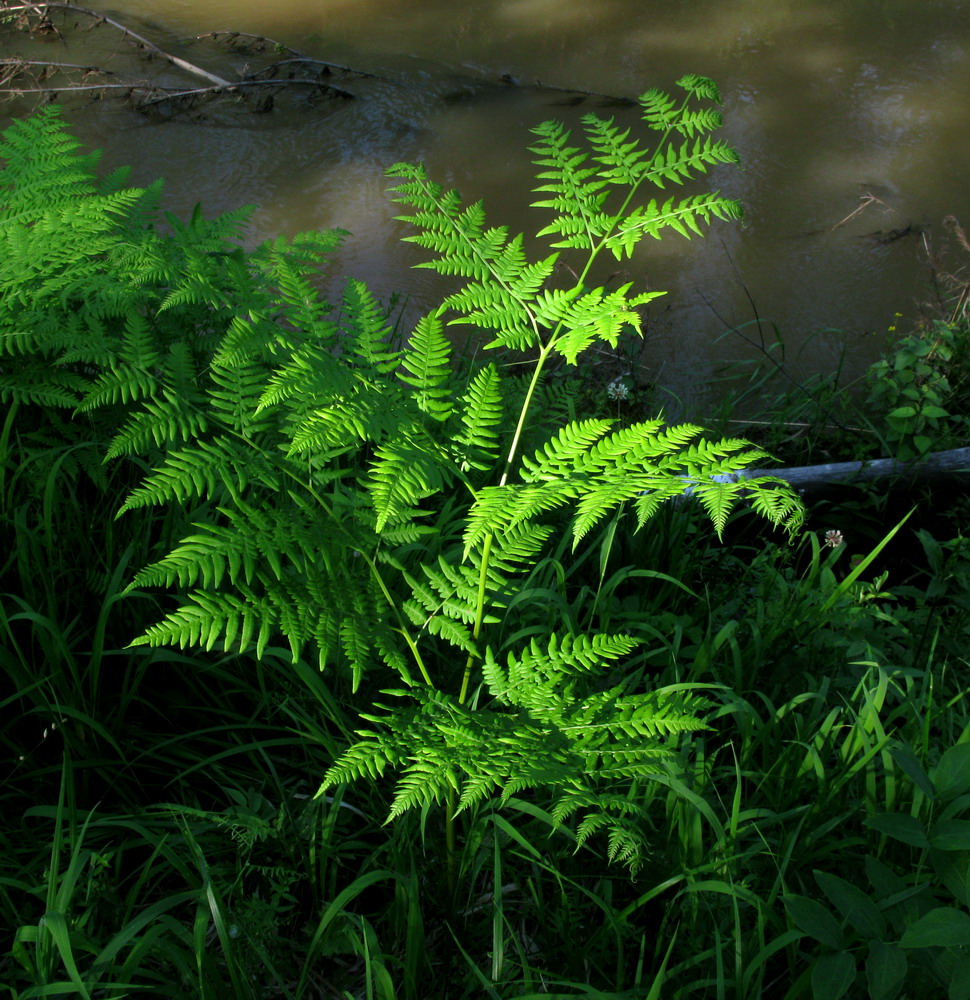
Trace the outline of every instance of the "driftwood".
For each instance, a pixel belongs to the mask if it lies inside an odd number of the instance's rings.
[[[747,470],[740,475],[742,479],[763,476],[772,476],[785,480],[800,492],[824,492],[860,483],[894,479],[907,484],[926,484],[944,482],[970,484],[970,446],[930,454],[919,460],[906,463],[891,459],[880,459],[863,462],[844,462],[789,468]]]

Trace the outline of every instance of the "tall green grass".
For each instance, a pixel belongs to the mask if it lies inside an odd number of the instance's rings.
[[[568,997],[652,1000],[813,1000],[969,997],[970,711],[967,707],[970,545],[960,530],[965,507],[954,497],[930,495],[906,523],[875,493],[817,508],[808,533],[790,547],[742,512],[729,523],[725,547],[691,505],[667,508],[640,534],[619,514],[578,560],[566,544],[536,568],[510,603],[503,624],[507,644],[557,629],[608,631],[618,619],[644,642],[623,669],[645,685],[702,691],[710,702],[706,730],[682,740],[676,761],[634,790],[622,805],[628,822],[648,831],[653,850],[636,876],[606,861],[609,844],[595,839],[579,854],[573,822],[558,825],[536,793],[467,811],[457,828],[457,895],[448,892],[440,827],[418,811],[386,827],[390,791],[376,783],[314,795],[320,774],[353,739],[353,693],[315,666],[269,647],[263,657],[174,654],[127,645],[158,613],[150,596],[125,588],[132,571],[184,535],[184,524],[143,510],[116,522],[113,515],[138,469],[100,466],[104,429],[11,405],[0,429],[0,980],[8,997],[294,998],[402,1000]],[[823,430],[791,431],[808,412],[793,397],[768,435],[805,455],[825,447]],[[847,543],[832,550],[822,540],[825,528],[842,528]]]
[[[540,997],[769,998],[844,996],[890,996],[901,955],[907,961],[897,996],[938,997],[958,982],[963,944],[932,943],[932,912],[964,914],[968,903],[958,890],[970,762],[962,750],[968,741],[961,545],[943,547],[924,532],[925,568],[895,595],[878,562],[913,535],[908,525],[857,552],[827,549],[812,532],[793,550],[748,532],[743,514],[731,527],[737,543],[722,549],[690,508],[670,509],[651,536],[634,536],[622,518],[604,530],[586,565],[553,558],[537,569],[508,612],[508,635],[547,616],[607,627],[613,614],[632,615],[646,643],[629,668],[651,684],[701,688],[712,702],[707,731],[684,741],[677,763],[638,790],[628,803],[629,818],[649,830],[655,851],[635,878],[584,851],[534,796],[471,812],[459,830],[461,894],[453,901],[444,890],[444,844],[420,814],[387,828],[387,791],[356,787],[316,800],[314,778],[350,737],[349,694],[308,665],[271,649],[260,663],[244,657],[186,657],[124,648],[149,600],[122,587],[133,546],[164,542],[165,523],[136,526],[147,539],[85,530],[70,483],[52,487],[48,521],[26,517],[44,498],[12,495],[9,475],[3,530],[17,545],[4,564],[0,651],[5,712],[0,925],[8,928],[0,977],[10,996],[317,997]],[[852,900],[882,929],[883,941],[864,934]]]

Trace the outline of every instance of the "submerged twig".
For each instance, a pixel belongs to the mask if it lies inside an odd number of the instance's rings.
[[[252,79],[239,81],[226,88],[204,87],[185,90],[156,87],[155,90],[166,91],[158,96],[142,102],[143,108],[179,98],[237,92],[246,88],[261,87],[280,87],[303,86],[312,87],[329,92],[338,97],[351,100],[355,99],[355,95],[350,92],[316,80],[261,80]]]
[[[639,103],[636,99],[582,89],[562,87],[543,83],[537,79],[531,84],[535,89],[575,95],[581,100],[587,97],[597,98],[608,101],[618,106],[635,106]],[[512,77],[507,74],[502,77],[503,82],[513,85],[521,85]]]
[[[251,33],[231,31],[232,32],[209,32],[195,36],[195,40],[214,40],[217,44],[225,40],[231,45],[237,38],[247,38],[274,48],[277,53],[287,53],[290,58],[273,61],[272,66],[257,72],[265,72],[272,68],[296,64],[315,65],[369,79],[375,79],[393,83],[399,82],[388,77],[340,64],[307,56],[295,48],[268,37]],[[255,51],[262,52],[263,48],[256,48]]]
[[[872,204],[877,203],[882,205],[890,211],[895,211],[882,200],[868,192],[860,197],[861,204],[847,216],[831,227],[828,231],[832,232],[853,219]]]

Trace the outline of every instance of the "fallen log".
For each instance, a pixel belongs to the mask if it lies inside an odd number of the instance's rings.
[[[748,479],[763,476],[772,476],[786,481],[799,492],[822,492],[860,483],[894,479],[910,484],[926,484],[947,481],[970,485],[970,446],[928,454],[920,459],[908,462],[901,462],[895,459],[879,459],[864,461],[833,463],[777,469],[765,468],[743,471],[738,479]]]

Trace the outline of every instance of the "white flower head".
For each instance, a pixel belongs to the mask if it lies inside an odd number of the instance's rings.
[[[840,530],[832,529],[826,531],[824,541],[825,545],[831,548],[837,548],[844,543],[844,538]]]
[[[611,400],[618,401],[625,401],[629,398],[630,390],[628,386],[622,378],[618,377],[608,384],[606,388],[606,393]]]

